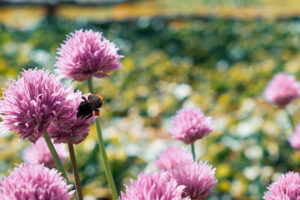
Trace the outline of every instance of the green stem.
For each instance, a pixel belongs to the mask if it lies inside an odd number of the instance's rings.
[[[295,131],[295,127],[292,116],[291,115],[287,108],[285,108],[285,111],[289,120],[291,126],[293,130],[294,131]]]
[[[260,172],[260,174],[257,178],[259,189],[259,193],[260,197],[262,197],[264,193],[264,189],[262,188],[264,188],[262,180],[262,175]],[[256,138],[257,140],[257,144],[259,144],[259,146],[263,147],[263,134],[262,132],[258,134]],[[262,169],[263,169],[264,163],[264,152],[262,152],[262,156],[259,160],[259,168]]]
[[[55,162],[56,166],[58,170],[59,171],[61,172],[63,176],[67,181],[68,183],[69,181],[67,177],[66,173],[60,160],[58,155],[50,138],[47,132],[44,132],[43,135],[46,142],[53,158]]]
[[[83,200],[83,196],[81,187],[80,183],[80,179],[77,165],[76,160],[74,148],[73,144],[68,143],[68,147],[70,155],[70,157],[72,165],[73,172],[75,181],[76,189],[77,199],[79,200]]]
[[[99,118],[96,118],[95,122],[98,138],[99,145],[100,149],[100,156],[102,164],[104,167],[105,172],[108,182],[109,186],[111,190],[113,200],[117,200],[117,196],[118,197],[116,188],[112,174],[110,166],[105,149],[104,143],[102,135],[101,127],[100,126],[100,122]],[[94,92],[92,81],[92,77],[88,79],[88,84],[89,90],[91,93],[95,93]]]
[[[88,84],[89,92],[93,94],[94,92],[92,80],[91,76],[88,80]]]
[[[193,156],[194,162],[196,159],[195,148],[194,143],[191,143],[191,149]]]

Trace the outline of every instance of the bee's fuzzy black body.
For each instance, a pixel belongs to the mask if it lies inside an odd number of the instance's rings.
[[[103,105],[104,104],[103,99],[100,95],[90,94],[89,94],[87,99],[84,97],[81,98],[84,100],[84,101],[80,103],[80,104],[77,110],[77,118],[81,117],[85,117],[89,118],[93,116],[93,111],[96,111],[94,112],[99,113],[99,107],[100,109]],[[100,114],[95,114],[98,115]]]

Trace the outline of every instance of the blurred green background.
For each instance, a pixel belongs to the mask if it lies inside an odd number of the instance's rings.
[[[122,59],[122,69],[113,73],[111,78],[95,81],[96,89],[105,97],[105,106],[102,110],[102,126],[108,154],[119,190],[140,172],[157,170],[154,163],[159,153],[171,144],[183,145],[173,140],[168,132],[171,118],[177,110],[185,106],[200,107],[204,113],[214,117],[215,131],[204,139],[196,143],[197,155],[217,168],[216,175],[218,183],[208,200],[238,200],[261,199],[267,185],[274,180],[282,173],[290,170],[299,171],[300,155],[291,148],[287,140],[292,132],[284,111],[265,101],[262,94],[265,87],[275,73],[282,72],[293,74],[300,78],[300,2],[296,0],[228,0],[224,1],[192,0],[140,0],[119,2],[91,1],[56,1],[51,4],[44,1],[1,1],[0,2],[0,80],[1,88],[6,88],[6,82],[10,79],[15,79],[22,69],[38,67],[53,71],[57,49],[67,33],[83,28],[102,32],[120,47],[120,53],[126,57]],[[90,136],[76,148],[77,158],[85,196],[84,200],[110,199],[103,169],[99,163],[99,152],[94,127],[91,127]],[[0,176],[7,175],[14,165],[22,161],[22,151],[29,145],[29,141],[22,141],[12,134],[1,131],[0,144]],[[299,99],[287,107],[293,115],[296,124],[300,119],[300,102]],[[87,93],[87,87],[78,82],[64,81]],[[66,161],[66,166],[71,174],[70,162]]]

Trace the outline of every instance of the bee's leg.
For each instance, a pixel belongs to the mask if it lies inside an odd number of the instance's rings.
[[[95,116],[100,116],[100,111],[98,109],[94,111]]]
[[[88,103],[87,99],[83,96],[81,98],[86,102],[84,103]]]

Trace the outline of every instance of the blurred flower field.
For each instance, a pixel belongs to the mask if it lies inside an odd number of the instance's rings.
[[[287,116],[283,110],[267,102],[263,97],[264,89],[275,73],[284,72],[300,77],[300,19],[272,20],[268,19],[252,20],[222,18],[202,19],[170,19],[162,17],[140,18],[118,22],[98,23],[90,21],[71,21],[61,18],[42,19],[34,28],[23,30],[0,24],[0,75],[1,88],[6,88],[7,79],[15,79],[18,73],[24,69],[36,67],[53,70],[57,48],[64,39],[66,34],[76,29],[87,28],[103,32],[104,36],[116,43],[120,48],[120,54],[126,56],[121,60],[123,68],[113,73],[111,78],[95,81],[96,90],[104,96],[105,106],[101,111],[102,115],[101,122],[108,156],[112,163],[112,169],[118,188],[122,188],[124,183],[128,183],[130,178],[135,178],[140,171],[156,171],[155,161],[159,153],[172,143],[181,144],[172,140],[168,130],[171,124],[171,118],[177,110],[183,107],[199,107],[209,116],[214,118],[215,131],[202,140],[196,143],[196,151],[202,160],[206,160],[216,168],[216,178],[218,182],[209,200],[254,199],[261,199],[266,187],[281,174],[290,170],[299,171],[300,155],[289,146],[288,139],[292,132]],[[104,173],[98,161],[99,149],[96,138],[95,127],[88,138],[76,148],[77,157],[85,199],[105,199],[108,195],[107,185]],[[22,153],[30,142],[19,142],[18,138],[2,130],[0,141],[0,172],[2,176],[7,175],[7,169],[12,169],[15,163],[21,163]],[[296,124],[300,121],[300,102],[297,100],[288,106]],[[89,90],[76,82],[66,81],[65,84],[71,84],[87,93]],[[66,161],[67,171],[71,172],[70,162]]]

